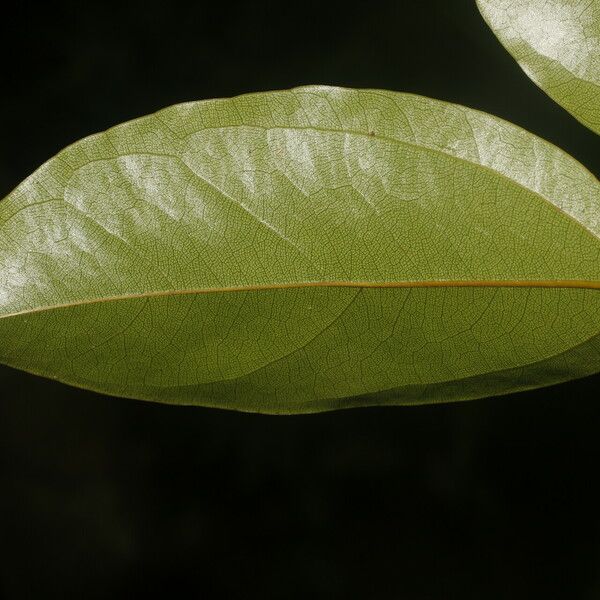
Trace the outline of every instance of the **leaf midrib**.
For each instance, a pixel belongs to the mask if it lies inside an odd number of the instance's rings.
[[[560,289],[579,289],[600,290],[600,281],[572,280],[434,280],[424,281],[389,281],[381,282],[359,281],[313,281],[221,287],[169,290],[159,290],[87,299],[67,303],[44,306],[0,315],[0,320],[4,319],[81,306],[139,299],[218,293],[246,292],[323,287],[386,289],[402,288],[406,289],[415,288],[533,288]]]

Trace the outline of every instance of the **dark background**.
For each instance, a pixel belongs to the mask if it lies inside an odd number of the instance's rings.
[[[61,597],[65,598],[180,597],[186,592],[202,598],[290,598],[441,599],[600,598],[600,487],[598,483],[600,405],[598,376],[542,390],[460,404],[414,408],[375,408],[297,417],[261,416],[205,409],[162,406],[87,393],[5,368],[0,371],[0,578],[1,590],[6,599]],[[318,83],[408,91],[452,101],[500,115],[561,146],[599,175],[600,142],[533,85],[486,28],[472,0],[385,1],[336,4],[245,2],[180,3],[150,1],[113,4],[76,2],[22,3],[15,8],[3,7],[0,41],[0,198],[62,147],[86,135],[177,102]]]

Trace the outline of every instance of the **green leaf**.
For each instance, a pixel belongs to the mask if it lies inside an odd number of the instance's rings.
[[[309,412],[362,405],[423,403],[473,398],[550,384],[600,371],[600,183],[577,162],[550,144],[500,119],[466,108],[407,94],[322,87],[305,88],[178,105],[85,139],[61,151],[0,202],[0,362],[108,394],[160,401],[275,413]]]
[[[476,0],[482,15],[500,41],[520,65],[525,72],[538,86],[588,128],[600,134],[600,3],[596,0]]]

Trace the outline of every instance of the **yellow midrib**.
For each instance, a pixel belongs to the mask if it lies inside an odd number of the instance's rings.
[[[489,280],[485,281],[469,280],[434,280],[430,281],[407,281],[385,282],[353,281],[316,281],[251,285],[231,287],[220,287],[174,290],[160,290],[87,299],[67,303],[44,306],[0,315],[1,319],[45,312],[53,310],[94,304],[161,297],[185,295],[219,293],[258,291],[286,289],[296,289],[316,287],[379,288],[448,288],[461,287],[482,288],[486,287],[572,289],[583,289],[600,290],[600,281],[574,280]]]

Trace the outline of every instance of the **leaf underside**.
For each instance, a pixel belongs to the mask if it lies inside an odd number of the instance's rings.
[[[485,20],[503,45],[517,61],[528,76],[547,94],[587,127],[600,134],[600,2],[596,0],[476,0]]]
[[[75,385],[118,396],[271,413],[298,413],[377,404],[409,404],[468,399],[546,385],[600,371],[600,185],[580,164],[550,144],[502,120],[466,108],[407,94],[316,86],[178,105],[79,141],[52,158],[0,203],[0,362]]]

